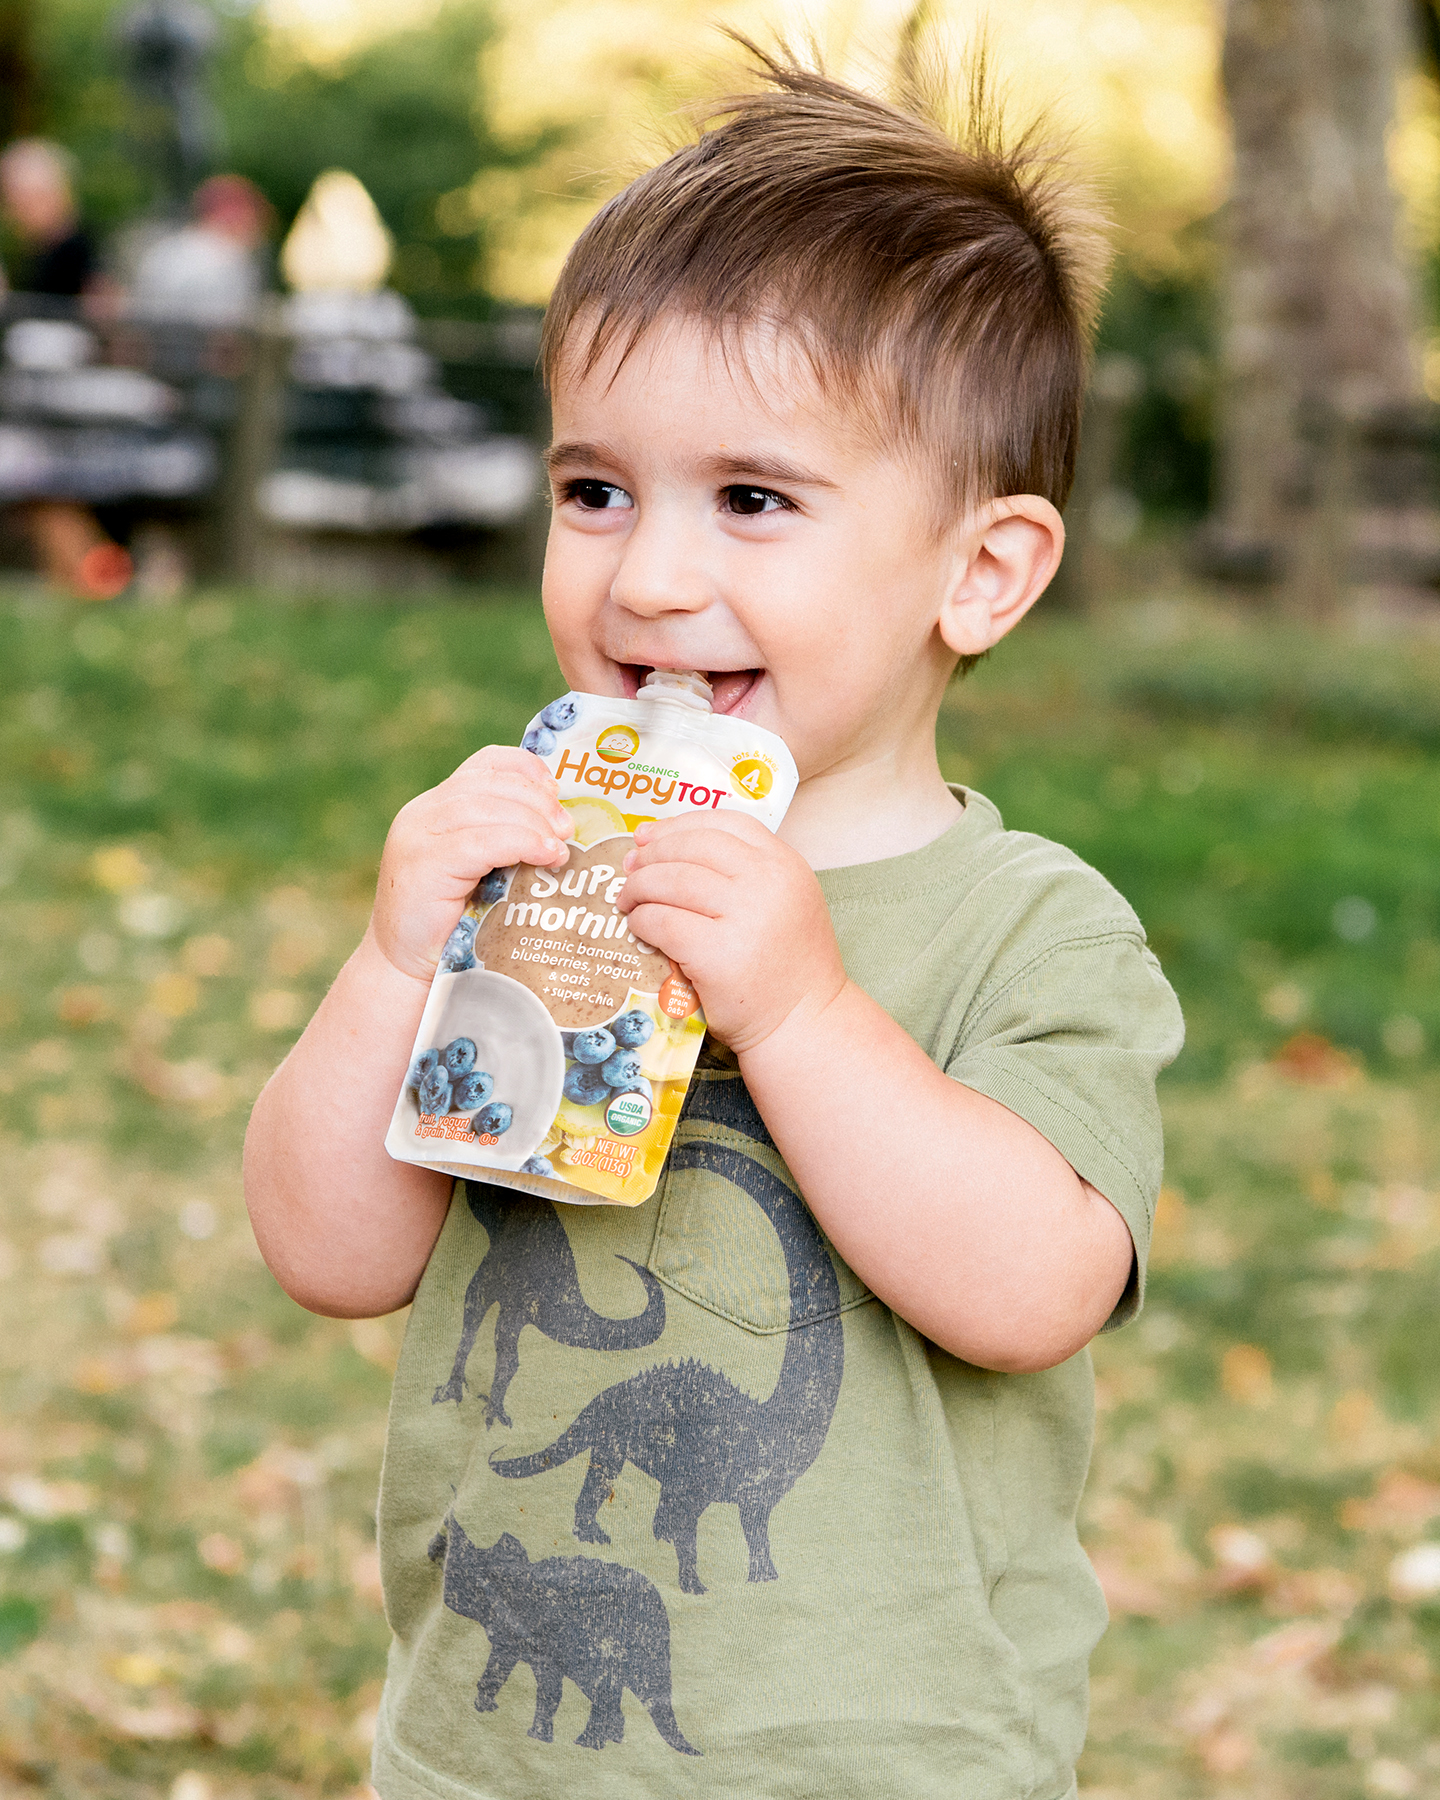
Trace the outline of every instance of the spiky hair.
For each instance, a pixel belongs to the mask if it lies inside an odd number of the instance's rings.
[[[773,55],[740,38],[761,77],[759,89],[718,99],[700,111],[700,135],[641,175],[597,212],[572,249],[549,304],[541,365],[552,387],[563,365],[587,374],[618,341],[622,357],[661,318],[696,318],[728,342],[763,322],[799,344],[823,388],[843,392],[883,431],[936,463],[948,511],[999,495],[1033,492],[1063,506],[1072,484],[1088,352],[1108,261],[1104,221],[1042,123],[1009,137],[982,51],[959,82],[911,39],[904,46],[893,101],[843,85],[784,49]]]

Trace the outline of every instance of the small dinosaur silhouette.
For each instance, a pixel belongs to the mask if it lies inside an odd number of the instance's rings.
[[[570,1347],[604,1351],[642,1349],[653,1343],[665,1328],[666,1310],[663,1289],[653,1274],[641,1264],[623,1256],[644,1282],[648,1300],[643,1313],[615,1321],[593,1311],[583,1299],[570,1242],[550,1201],[502,1193],[487,1184],[464,1183],[469,1210],[488,1235],[488,1248],[466,1290],[461,1334],[450,1377],[435,1390],[432,1404],[464,1400],[466,1364],[481,1326],[492,1306],[500,1307],[495,1327],[495,1372],[486,1402],[485,1425],[512,1424],[504,1404],[509,1385],[519,1368],[519,1334],[528,1323],[554,1342]]]
[[[769,1169],[726,1145],[703,1141],[684,1144],[671,1153],[671,1170],[706,1169],[736,1184],[762,1208],[776,1230],[789,1274],[791,1323],[776,1388],[764,1403],[743,1392],[722,1373],[692,1359],[647,1369],[597,1395],[552,1445],[532,1455],[494,1460],[491,1466],[505,1478],[529,1478],[589,1451],[589,1467],[575,1507],[574,1536],[587,1543],[610,1543],[596,1515],[629,1461],[659,1482],[661,1491],[653,1522],[654,1537],[675,1544],[681,1590],[705,1593],[698,1571],[697,1533],[700,1516],[712,1503],[735,1503],[749,1550],[749,1581],[776,1580],[767,1531],[771,1511],[819,1455],[833,1417],[843,1372],[843,1330],[838,1279],[820,1231],[802,1201]],[[735,1081],[700,1105],[709,1116],[741,1129],[758,1142],[769,1137],[742,1083]]]
[[[532,1563],[520,1542],[507,1532],[489,1549],[474,1545],[451,1513],[428,1547],[431,1561],[443,1561],[443,1600],[452,1611],[481,1625],[491,1641],[489,1660],[477,1686],[476,1711],[496,1711],[498,1694],[519,1661],[529,1663],[536,1683],[536,1706],[529,1737],[553,1743],[553,1723],[567,1675],[592,1703],[589,1719],[576,1744],[596,1750],[624,1738],[623,1691],[628,1687],[647,1709],[661,1738],[679,1753],[699,1755],[680,1730],[672,1707],[669,1618],[659,1592],[643,1574],[627,1567],[584,1556],[550,1558]]]

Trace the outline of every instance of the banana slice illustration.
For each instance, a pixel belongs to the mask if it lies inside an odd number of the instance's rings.
[[[581,848],[588,848],[602,839],[627,833],[628,829],[623,815],[608,801],[599,797],[585,796],[561,800],[562,805],[571,813],[575,828],[576,841]]]

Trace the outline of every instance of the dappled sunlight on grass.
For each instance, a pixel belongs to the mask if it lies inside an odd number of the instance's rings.
[[[1116,1619],[1095,1660],[1094,1715],[1085,1771],[1096,1788],[1133,1797],[1217,1793],[1248,1797],[1354,1795],[1363,1770],[1380,1768],[1367,1792],[1419,1794],[1437,1777],[1435,1668],[1440,1646],[1440,1476],[1433,1321],[1440,1242],[1440,1083],[1432,1073],[1406,1087],[1351,1071],[1348,1079],[1312,1081],[1281,1064],[1254,1064],[1219,1084],[1171,1085],[1167,1097],[1169,1180],[1159,1214],[1147,1307],[1136,1329],[1097,1344],[1101,1436],[1083,1526]]]

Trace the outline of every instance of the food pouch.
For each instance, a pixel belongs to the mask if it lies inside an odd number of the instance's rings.
[[[634,830],[642,821],[722,810],[741,811],[775,830],[795,792],[798,771],[782,739],[745,721],[711,713],[709,685],[700,674],[654,670],[634,701],[573,691],[542,709],[522,739],[553,773],[576,828],[566,866],[554,871],[524,864],[494,871],[481,880],[442,954],[385,1143],[390,1156],[456,1176],[476,1175],[559,1201],[635,1205],[647,1200],[658,1182],[705,1032],[696,991],[663,953],[635,938],[617,907]]]

